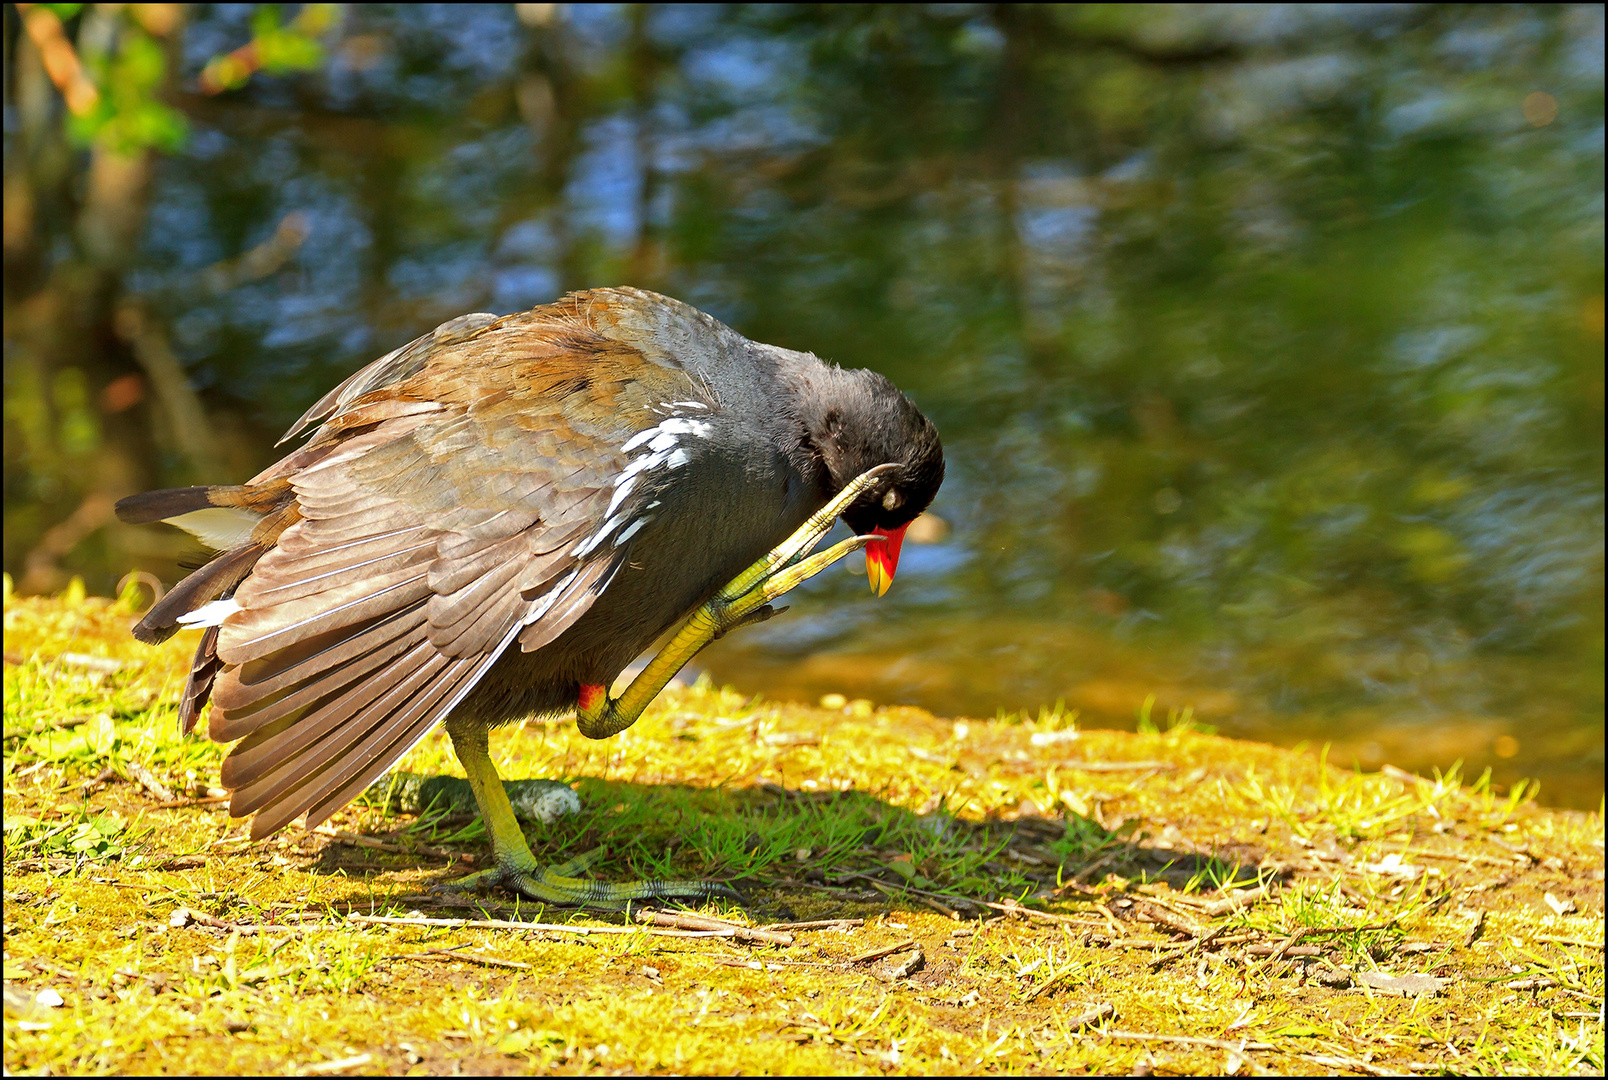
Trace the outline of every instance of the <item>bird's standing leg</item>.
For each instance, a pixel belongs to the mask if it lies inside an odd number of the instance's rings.
[[[740,896],[727,886],[716,882],[659,880],[618,883],[599,882],[576,877],[601,856],[602,850],[597,848],[560,864],[544,867],[537,862],[518,823],[503,784],[489,755],[487,729],[471,722],[448,722],[447,729],[455,752],[465,772],[492,841],[496,866],[452,882],[452,888],[470,888],[498,883],[532,900],[558,904],[616,907],[627,901],[652,898],[706,898],[718,895],[740,900]]]
[[[684,664],[709,642],[734,628],[769,617],[768,603],[877,538],[856,535],[818,554],[810,554],[845,508],[894,465],[881,465],[860,475],[778,546],[722,588],[683,622],[670,641],[618,698],[610,698],[603,686],[582,686],[576,715],[580,732],[591,738],[605,738],[629,727]],[[449,720],[447,729],[492,839],[497,866],[454,883],[464,887],[498,883],[539,902],[613,907],[630,900],[673,897],[700,898],[719,896],[741,899],[732,889],[717,882],[689,881],[598,882],[575,877],[602,854],[598,848],[559,865],[542,867],[531,853],[502,782],[490,760],[486,729],[469,723],[455,725]]]
[[[817,554],[809,554],[831,528],[837,517],[868,487],[897,464],[882,464],[859,475],[784,541],[725,586],[681,623],[668,645],[655,656],[618,698],[610,698],[603,686],[582,686],[578,701],[577,726],[585,737],[603,739],[631,726],[674,675],[709,642],[738,626],[768,618],[767,604],[848,554],[879,538],[874,536],[855,536]]]

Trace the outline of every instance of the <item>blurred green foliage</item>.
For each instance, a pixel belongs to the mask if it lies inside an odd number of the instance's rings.
[[[1006,5],[623,6],[195,8],[164,38],[124,9],[97,65],[128,55],[130,87],[159,70],[130,43],[161,38],[166,88],[131,95],[181,112],[190,138],[143,157],[141,184],[99,185],[93,166],[36,138],[20,46],[14,129],[7,132],[6,566],[37,590],[78,571],[104,592],[133,564],[173,580],[183,541],[95,521],[88,495],[251,475],[292,418],[354,368],[458,313],[517,310],[571,288],[632,282],[696,303],[754,337],[888,373],[939,423],[951,465],[936,511],[954,527],[940,543],[908,548],[897,590],[872,608],[846,573],[813,585],[787,618],[721,642],[706,660],[745,688],[812,697],[828,690],[979,715],[1062,698],[1093,720],[1128,724],[1147,693],[1241,735],[1346,739],[1359,758],[1562,769],[1600,793],[1603,642],[1602,8],[1596,7]],[[135,223],[97,284],[74,286],[96,215]],[[89,66],[88,29],[100,7],[68,17]],[[142,190],[104,213],[82,192]],[[211,442],[185,443],[196,416]],[[1497,761],[1500,737],[1522,747]]]

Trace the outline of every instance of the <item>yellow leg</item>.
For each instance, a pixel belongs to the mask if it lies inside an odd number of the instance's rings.
[[[498,883],[528,898],[547,903],[615,908],[627,901],[654,898],[707,898],[716,895],[741,900],[733,890],[719,883],[696,881],[652,881],[605,883],[576,877],[601,857],[603,849],[595,849],[558,865],[540,866],[531,851],[489,754],[487,730],[470,726],[455,726],[449,722],[448,731],[456,754],[463,767],[493,843],[496,866],[458,880],[453,887],[467,888]]]
[[[606,738],[633,725],[651,701],[686,662],[716,637],[746,622],[759,620],[766,605],[851,552],[862,549],[874,537],[857,535],[818,554],[809,554],[841,514],[870,484],[897,465],[885,464],[861,474],[777,547],[722,588],[716,596],[693,612],[677,629],[669,644],[645,667],[618,698],[584,690],[577,711],[577,726],[583,735],[596,739]]]

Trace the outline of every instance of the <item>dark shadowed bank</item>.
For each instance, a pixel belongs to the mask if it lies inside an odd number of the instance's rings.
[[[528,829],[539,858],[557,860],[604,846],[603,876],[724,877],[746,890],[752,906],[604,915],[428,891],[484,863],[490,849],[477,823],[387,811],[382,787],[319,829],[254,844],[224,813],[214,783],[222,748],[176,735],[174,702],[193,644],[189,631],[153,651],[130,642],[137,589],[126,600],[5,598],[5,1069],[17,1073],[787,1072],[985,1073],[1068,1072],[1600,1075],[1603,1069],[1603,832],[1601,815],[1544,809],[1483,779],[1346,772],[1309,753],[1214,737],[1189,724],[1132,733],[1078,730],[1063,712],[970,721],[852,700],[830,710],[769,701],[700,683],[671,689],[633,729],[603,743],[581,739],[567,721],[509,728],[492,738],[500,770],[572,782],[584,802],[580,815]],[[404,769],[431,773],[454,766],[444,738],[431,738],[404,760]]]

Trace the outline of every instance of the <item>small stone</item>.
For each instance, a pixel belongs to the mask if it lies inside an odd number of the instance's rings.
[[[55,989],[45,989],[37,994],[35,999],[38,1004],[45,1007],[54,1008],[62,1007],[65,1003],[61,995]]]

